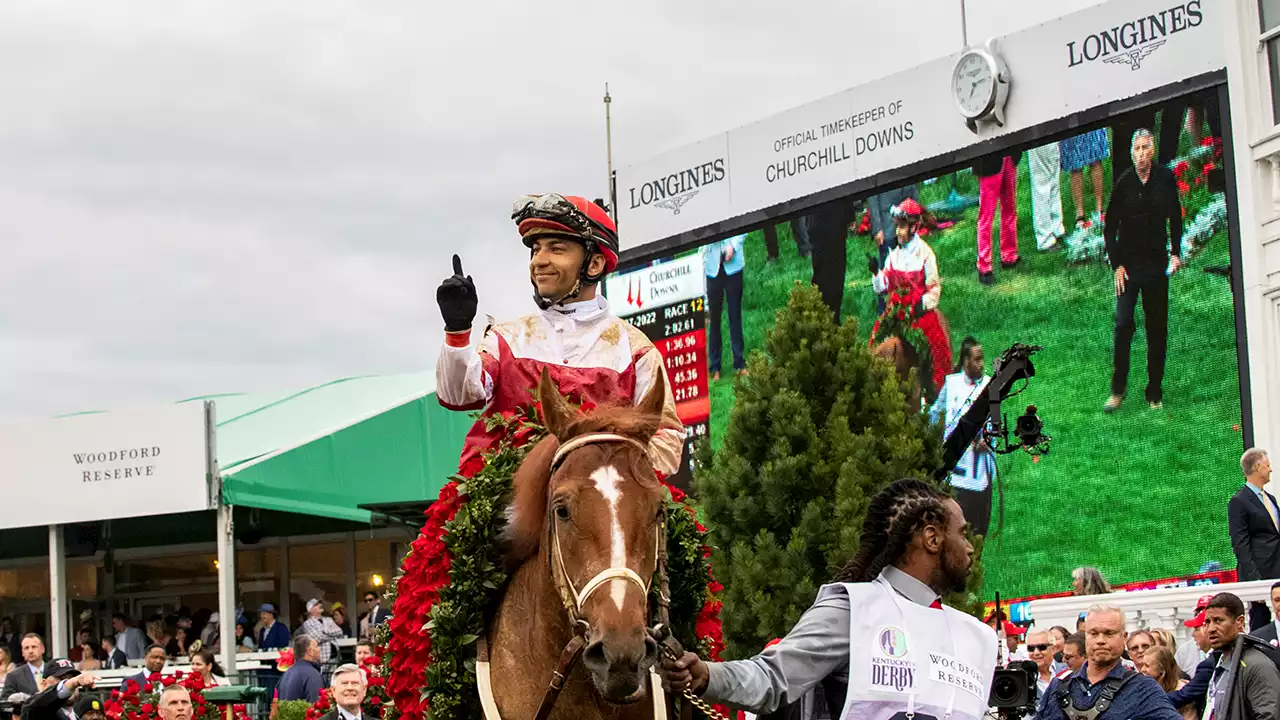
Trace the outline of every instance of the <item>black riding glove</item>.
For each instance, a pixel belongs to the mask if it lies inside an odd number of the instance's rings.
[[[451,332],[464,331],[470,329],[477,312],[478,298],[472,278],[468,275],[464,277],[459,255],[453,254],[454,274],[443,281],[437,290],[437,299],[445,324],[445,330]]]
[[[869,272],[874,275],[877,274],[880,268],[878,258],[873,254],[869,253],[866,255]]]

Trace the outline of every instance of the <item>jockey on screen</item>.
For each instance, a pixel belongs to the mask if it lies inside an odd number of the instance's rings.
[[[638,402],[666,368],[658,350],[642,332],[612,314],[598,288],[605,275],[615,269],[619,253],[615,223],[601,207],[580,197],[548,194],[522,197],[515,204],[512,217],[530,254],[530,278],[539,311],[510,322],[488,324],[476,348],[471,345],[471,329],[479,305],[472,277],[464,275],[458,255],[453,257],[454,275],[444,280],[436,294],[445,324],[445,340],[436,368],[436,391],[440,404],[454,410],[484,409],[485,414],[501,413],[529,404],[544,368],[561,391],[576,403],[611,404]],[[662,427],[650,442],[650,456],[656,471],[664,477],[676,471],[683,447],[684,435],[668,380]],[[477,463],[479,454],[495,440],[480,420],[473,426],[464,444],[460,466],[464,469]]]
[[[932,392],[925,392],[931,402],[951,371],[952,355],[947,325],[938,309],[942,288],[935,252],[919,235],[925,220],[924,210],[914,198],[908,198],[890,210],[895,221],[898,243],[889,253],[881,270],[874,258],[869,258],[869,269],[873,275],[873,290],[883,295],[896,287],[906,287],[920,297],[914,309],[914,326],[923,333],[930,346],[932,365]]]

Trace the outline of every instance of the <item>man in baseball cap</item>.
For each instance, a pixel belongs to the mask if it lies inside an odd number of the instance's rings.
[[[1184,626],[1192,628],[1194,643],[1183,643],[1176,652],[1176,659],[1180,668],[1192,678],[1183,688],[1169,694],[1169,700],[1179,703],[1174,707],[1181,707],[1190,702],[1195,702],[1202,711],[1206,698],[1206,694],[1216,666],[1216,659],[1209,654],[1211,648],[1205,630],[1205,609],[1215,596],[1211,594],[1201,595],[1196,603],[1193,617],[1185,621]]]
[[[67,708],[77,699],[80,687],[91,687],[96,680],[93,675],[81,673],[71,661],[65,658],[55,658],[46,663],[42,675],[42,690],[27,701],[22,707],[20,720],[76,720],[75,715],[68,715]]]
[[[73,704],[73,712],[74,720],[106,720],[105,709],[101,700],[95,697],[83,696]]]
[[[1214,596],[1213,594],[1208,594],[1200,597],[1197,601],[1193,617],[1183,622],[1183,625],[1189,628],[1199,628],[1203,626],[1205,621],[1205,609]]]

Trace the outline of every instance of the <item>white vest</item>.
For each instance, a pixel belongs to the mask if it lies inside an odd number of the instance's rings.
[[[940,720],[982,720],[985,713],[996,660],[997,639],[993,630],[972,617],[947,607],[939,609],[922,606],[903,597],[881,577],[872,582],[827,586],[822,592],[846,592],[850,600],[850,648],[848,692],[840,720],[926,720],[925,715]]]
[[[947,376],[944,385],[944,393],[940,394],[940,398],[945,397],[946,403],[944,419],[945,423],[944,438],[952,433],[965,413],[978,399],[985,390],[989,381],[987,377],[982,378],[977,385],[972,384],[964,372],[958,372]],[[971,444],[952,470],[949,479],[951,486],[975,492],[984,491],[989,487],[996,471],[994,455],[990,452],[976,453]]]

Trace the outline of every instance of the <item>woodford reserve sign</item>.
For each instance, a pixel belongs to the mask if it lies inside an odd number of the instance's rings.
[[[0,466],[4,475],[5,501],[0,504],[0,529],[135,517],[204,510],[209,508],[206,419],[203,402],[180,404],[69,417],[20,425],[0,426]]]

